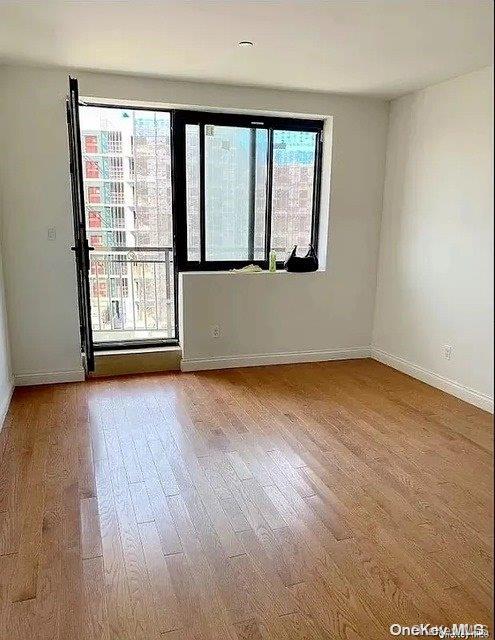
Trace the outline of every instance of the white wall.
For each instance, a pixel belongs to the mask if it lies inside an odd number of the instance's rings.
[[[391,107],[374,331],[375,355],[385,361],[485,408],[493,407],[493,69],[486,68],[393,101]],[[443,345],[452,345],[453,351],[450,361],[443,357]]]
[[[113,75],[77,73],[82,96],[203,106],[226,109],[245,109],[334,116],[331,207],[327,270],[318,274],[261,276],[235,278],[231,274],[191,275],[184,278],[183,348],[186,359],[193,360],[267,353],[341,352],[370,346],[372,328],[388,112],[388,104],[380,100],[331,95],[169,81]],[[67,88],[67,71],[6,66],[0,73],[0,88],[4,96],[1,117],[6,124],[5,148],[9,149],[9,162],[3,168],[4,195],[5,275],[10,320],[13,367],[18,382],[33,382],[45,379],[77,379],[80,375],[79,344],[75,271],[71,251],[72,231],[64,101]],[[217,341],[210,337],[211,323],[221,324],[222,336]],[[46,233],[49,226],[57,227],[57,241],[48,242]],[[322,207],[328,211],[328,196]]]

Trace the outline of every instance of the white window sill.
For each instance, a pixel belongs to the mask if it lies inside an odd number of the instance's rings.
[[[248,272],[225,270],[197,271],[183,271],[178,274],[181,276],[185,276],[192,275],[196,276],[201,275],[221,275],[261,277],[266,276],[283,276],[306,275],[311,275],[325,273],[326,269],[320,269],[310,272],[289,272],[285,270],[278,270],[275,272],[269,272],[267,269],[260,272]]]
[[[165,352],[172,353],[181,353],[182,350],[180,345],[167,345],[169,346],[157,347],[145,347],[139,348],[139,347],[130,349],[128,348],[117,349],[101,350],[95,350],[94,354],[96,358],[103,356],[105,357],[112,356],[135,355],[154,353],[161,353]]]

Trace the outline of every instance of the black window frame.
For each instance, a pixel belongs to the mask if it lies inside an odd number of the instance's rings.
[[[318,252],[321,193],[323,135],[324,120],[314,119],[277,117],[257,114],[245,114],[191,110],[173,110],[172,115],[172,183],[174,208],[176,253],[177,267],[179,271],[221,271],[244,267],[249,264],[255,264],[267,270],[271,248],[273,161],[273,131],[291,131],[312,132],[316,134],[315,148],[312,204],[311,243]],[[265,252],[264,259],[228,260],[216,261],[206,260],[205,240],[206,236],[205,219],[205,167],[204,138],[206,125],[236,127],[267,130],[268,139],[265,217]],[[200,261],[188,260],[187,233],[186,159],[186,141],[185,137],[186,125],[199,125],[200,137]],[[283,261],[277,261],[277,268],[283,267]]]

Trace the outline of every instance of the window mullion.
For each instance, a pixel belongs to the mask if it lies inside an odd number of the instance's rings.
[[[250,261],[254,260],[255,228],[255,216],[256,198],[255,194],[256,188],[256,129],[251,128],[250,133],[250,145],[249,168],[249,219],[248,242],[248,258]]]
[[[320,182],[322,147],[322,135],[319,131],[315,138],[314,163],[313,185],[312,202],[312,217],[311,240],[312,245],[316,252],[318,250],[319,217],[320,201],[320,190],[321,186]]]
[[[269,254],[271,249],[272,205],[273,157],[273,128],[269,128],[268,131],[267,158],[267,168],[266,191],[265,225],[265,261],[269,262]]]

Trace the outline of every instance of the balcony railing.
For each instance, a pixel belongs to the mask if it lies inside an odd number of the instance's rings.
[[[90,254],[90,288],[93,335],[95,343],[162,340],[176,337],[175,322],[173,252],[171,247],[100,247]]]

